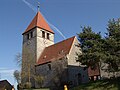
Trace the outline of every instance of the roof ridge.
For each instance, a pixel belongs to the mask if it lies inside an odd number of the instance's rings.
[[[58,42],[54,44],[47,47],[46,48],[56,45],[62,42],[64,42],[70,39],[75,38],[75,36],[68,38]]]
[[[75,41],[75,37],[76,39],[75,35],[73,38],[74,38],[71,46],[69,50],[69,54],[72,49],[73,44]]]
[[[38,26],[38,12],[37,15],[36,23]]]
[[[37,13],[30,23],[27,28],[23,33],[24,34],[28,32],[32,29],[36,27],[38,27],[52,33],[54,33],[52,29],[51,29],[49,25],[43,16],[40,12],[37,12]]]
[[[39,15],[40,12],[38,12],[37,15],[37,20],[36,18],[37,25],[38,27],[38,23]],[[41,26],[40,28],[42,28]],[[42,15],[41,14],[41,16],[42,16]]]

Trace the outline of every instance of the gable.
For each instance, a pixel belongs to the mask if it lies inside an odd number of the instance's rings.
[[[60,42],[45,48],[39,59],[37,63],[37,65],[49,62],[53,61],[57,59],[59,59],[67,55],[68,54],[69,54],[71,48],[75,37],[76,36],[69,38]]]
[[[13,86],[6,80],[2,80],[1,82],[0,80],[0,90],[4,89],[8,89],[9,88],[10,89],[11,88],[12,90]]]
[[[68,59],[68,65],[81,66],[82,67],[80,62],[77,61],[78,56],[76,55],[78,54],[82,54],[81,50],[80,49],[80,44],[78,40],[77,39],[76,37],[75,39],[69,54],[68,57],[69,61]]]

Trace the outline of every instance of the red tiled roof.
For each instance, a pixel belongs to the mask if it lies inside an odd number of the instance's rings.
[[[59,59],[63,57],[68,54],[69,54],[69,52],[73,43],[75,36],[70,38],[55,44],[45,48],[39,59],[37,63],[37,65],[42,64],[53,61],[57,59]]]
[[[52,33],[54,33],[48,24],[45,20],[41,13],[39,12],[38,12],[32,21],[27,28],[23,34],[29,31],[35,27],[39,27],[39,28],[43,29]]]
[[[88,68],[88,74],[89,76],[93,76],[100,75],[99,65],[98,67],[97,65],[95,69],[91,69],[91,67]]]

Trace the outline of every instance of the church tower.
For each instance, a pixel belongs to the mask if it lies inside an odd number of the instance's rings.
[[[24,76],[28,76],[24,74],[29,71],[32,72],[30,71],[34,72],[34,66],[39,58],[41,54],[45,48],[46,47],[50,46],[50,45],[54,44],[54,33],[53,31],[45,20],[41,13],[39,12],[38,12],[29,25],[22,35],[23,35],[23,39],[22,52],[22,75]],[[29,66],[31,68],[28,68]],[[28,67],[26,67],[27,65]]]

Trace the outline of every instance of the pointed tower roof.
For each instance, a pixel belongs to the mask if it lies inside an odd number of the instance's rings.
[[[52,33],[55,33],[53,31],[45,20],[41,13],[39,12],[38,12],[29,25],[23,34],[27,32],[36,27],[38,27]]]

